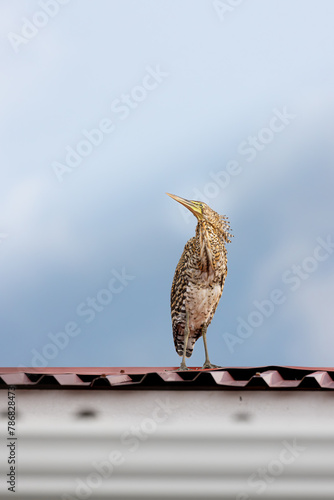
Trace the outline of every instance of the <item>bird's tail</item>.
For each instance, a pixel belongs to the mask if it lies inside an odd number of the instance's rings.
[[[179,356],[183,356],[184,344],[184,327],[180,325],[178,325],[177,329],[174,333],[174,342],[176,351]],[[186,356],[188,359],[192,355],[195,343],[201,335],[201,330],[199,329],[190,336],[189,336],[186,348]]]

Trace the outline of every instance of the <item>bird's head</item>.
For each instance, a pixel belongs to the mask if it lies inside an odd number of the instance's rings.
[[[217,213],[209,207],[206,203],[198,201],[190,200],[185,199],[178,196],[167,193],[166,194],[190,210],[196,217],[199,223],[209,223],[225,242],[230,242],[231,233],[229,233],[230,228],[228,220],[226,216],[222,216]]]
[[[206,204],[198,201],[190,200],[185,199],[175,195],[169,194],[171,193],[165,193],[169,196],[190,210],[197,218],[199,220],[203,219],[203,211],[205,205],[206,207]]]

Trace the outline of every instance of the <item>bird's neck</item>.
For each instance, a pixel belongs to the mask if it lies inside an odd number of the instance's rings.
[[[213,251],[214,245],[212,227],[204,221],[200,221],[202,222],[198,222],[196,229],[196,236],[198,252],[198,256],[200,264],[200,268],[202,272],[210,274],[214,272],[216,263],[214,257]]]

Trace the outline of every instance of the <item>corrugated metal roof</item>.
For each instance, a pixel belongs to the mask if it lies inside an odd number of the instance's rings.
[[[0,368],[0,442],[8,442],[8,406],[7,389],[12,384],[16,385],[17,417],[17,495],[20,500],[49,500],[89,498],[93,500],[119,499],[126,500],[182,500],[243,500],[261,497],[265,500],[333,500],[334,480],[332,461],[334,442],[334,407],[332,393],[328,390],[333,387],[334,369],[279,367],[228,368],[206,371],[199,369],[187,372],[174,372],[160,367],[148,368]],[[5,478],[9,471],[6,459],[10,448],[0,445],[0,476]],[[4,479],[0,486],[0,500],[10,500],[13,496]]]
[[[268,366],[266,367],[231,367],[212,370],[204,370],[200,368],[192,368],[188,371],[179,371],[174,367],[87,367],[9,368],[0,368],[0,388],[4,389],[11,385],[21,388],[28,389],[139,389],[161,388],[166,389],[218,389],[281,390],[325,390],[334,389],[334,368],[287,367],[277,366]]]

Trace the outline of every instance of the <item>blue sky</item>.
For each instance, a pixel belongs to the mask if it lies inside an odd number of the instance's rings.
[[[334,3],[329,0],[312,1],[262,0],[244,1],[90,0],[7,1],[1,4],[1,107],[0,260],[1,328],[0,365],[10,366],[177,366],[180,361],[172,342],[169,297],[174,271],[186,241],[194,234],[196,218],[165,195],[166,191],[186,198],[203,200],[218,212],[229,216],[235,238],[228,246],[228,274],[221,302],[207,334],[211,361],[225,366],[280,365],[333,366],[334,180],[333,115],[334,107],[333,28]],[[196,345],[189,366],[201,366],[205,357],[201,339]]]

